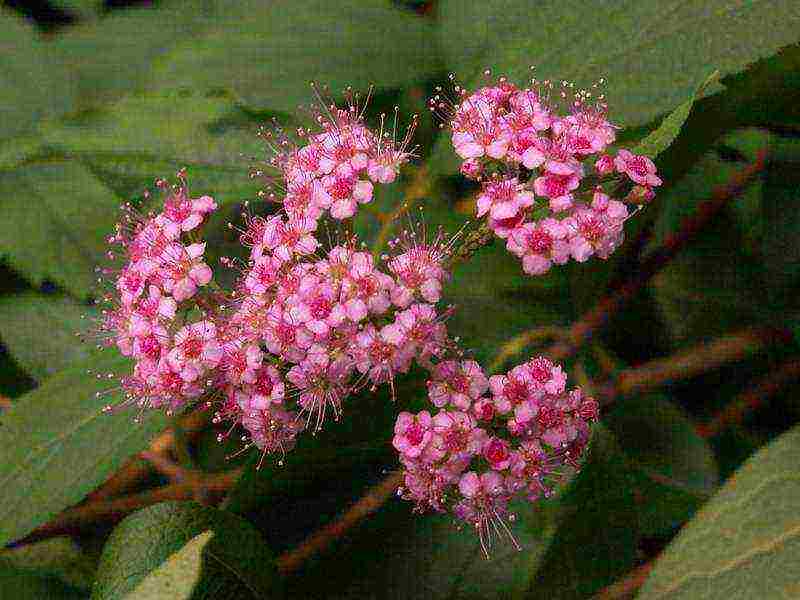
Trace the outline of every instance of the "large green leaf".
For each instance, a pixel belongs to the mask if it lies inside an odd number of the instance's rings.
[[[105,262],[106,238],[113,230],[119,203],[118,199],[81,164],[70,161],[54,161],[27,165],[14,171],[0,172],[0,255],[7,257],[13,267],[36,284],[49,279],[79,297],[89,296],[95,284],[95,267]]]
[[[800,482],[796,475],[796,459],[800,445],[800,429],[795,428],[761,450],[741,467],[710,502],[706,504],[659,558],[648,580],[638,596],[641,600],[692,598],[722,599],[735,598],[780,598],[797,596],[800,577]]]
[[[77,24],[63,31],[52,43],[52,51],[67,65],[80,107],[97,106],[132,92],[140,92],[146,89],[153,62],[158,56],[199,32],[213,26],[219,10],[224,10],[227,3],[204,0],[173,1],[166,0],[147,6],[133,6],[113,11],[103,18]]]
[[[201,91],[220,87],[230,89],[250,107],[293,112],[299,103],[308,103],[312,98],[309,81],[330,85],[331,92],[337,95],[348,85],[364,91],[371,83],[380,89],[401,87],[430,74],[438,67],[438,46],[433,23],[406,11],[398,10],[387,0],[347,0],[333,3],[322,0],[298,0],[288,3],[275,3],[252,0],[220,9],[212,28],[196,39],[187,37],[155,61],[152,85],[160,87],[178,85]]]
[[[167,558],[164,562],[149,573],[126,597],[130,599],[137,599],[141,600],[162,598],[166,595],[176,599],[191,598],[196,586],[200,582],[203,563],[203,551],[215,535],[211,530],[197,535],[188,542],[179,550]]]
[[[688,99],[676,107],[670,114],[665,117],[657,129],[644,138],[635,148],[632,152],[654,158],[670,146],[680,132],[691,111],[696,99],[702,94],[703,90],[715,82],[720,74],[715,71]]]
[[[749,64],[773,54],[780,48],[800,40],[800,16],[793,1],[763,0],[743,3],[726,0],[684,2],[680,0],[626,0],[611,4],[598,0],[547,0],[533,4],[524,0],[495,0],[467,3],[457,0],[439,2],[443,49],[450,65],[467,81],[473,83],[478,73],[489,67],[521,81],[530,78],[530,66],[535,65],[537,78],[567,79],[586,87],[594,80],[604,78],[612,119],[626,126],[642,124],[671,109],[688,97],[712,69],[719,69],[722,76],[741,71]]]
[[[42,380],[55,374],[75,362],[88,363],[89,359],[97,356],[99,351],[88,330],[92,325],[91,317],[96,313],[92,307],[80,304],[65,296],[30,293],[0,296],[0,339],[19,364],[35,379]],[[88,333],[86,341],[77,338],[77,333]]]
[[[15,142],[8,138],[24,132],[41,119],[64,112],[69,109],[73,100],[73,85],[58,57],[54,56],[46,44],[36,33],[32,25],[28,24],[20,17],[0,8],[0,154],[5,154],[7,146],[14,146]]]
[[[47,143],[68,154],[144,155],[151,159],[184,161],[185,163],[220,167],[234,165],[241,166],[243,175],[247,173],[247,157],[262,157],[262,144],[256,135],[256,125],[224,95],[204,95],[189,90],[156,92],[129,96],[105,108],[86,111],[72,117],[42,124],[42,134]],[[153,179],[160,174],[151,174]]]
[[[118,469],[127,458],[145,448],[152,437],[166,425],[166,419],[159,413],[148,413],[135,423],[136,411],[122,409],[108,414],[102,410],[114,398],[94,396],[96,392],[113,388],[116,383],[105,376],[111,371],[122,372],[129,367],[129,361],[109,357],[71,368],[48,380],[40,387],[19,399],[0,419],[0,543],[5,543],[21,537],[62,510],[76,503]],[[88,366],[93,370],[92,375],[87,373]]]
[[[186,598],[187,584],[196,582],[191,598],[263,598],[279,595],[281,590],[272,553],[252,526],[242,519],[230,513],[190,502],[169,502],[155,505],[134,513],[116,527],[104,548],[92,597],[98,600],[108,600],[126,597],[145,598],[155,583],[171,584],[169,597]]]

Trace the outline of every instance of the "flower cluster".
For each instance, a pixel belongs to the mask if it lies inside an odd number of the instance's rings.
[[[165,196],[161,212],[141,214],[130,204],[110,243],[121,246],[122,268],[107,272],[113,283],[99,324],[109,343],[134,360],[132,371],[120,380],[127,402],[146,408],[182,409],[201,398],[214,410],[214,421],[230,423],[229,434],[240,430],[245,446],[283,455],[303,430],[318,431],[329,418],[338,419],[354,393],[387,384],[394,398],[396,377],[416,365],[428,372],[428,398],[436,410],[398,414],[393,441],[405,470],[401,493],[421,510],[450,511],[476,529],[487,554],[492,532],[508,531],[509,502],[519,496],[532,501],[549,493],[567,469],[577,467],[598,414],[598,404],[577,389],[567,390],[564,370],[542,356],[501,375],[489,377],[449,336],[444,324],[452,308],[439,306],[458,234],[452,237],[410,226],[388,244],[390,251],[378,258],[349,233],[322,242],[321,219],[347,220],[373,198],[374,186],[393,182],[413,153],[409,148],[414,122],[398,143],[396,133],[370,129],[352,96],[344,108],[325,103],[313,115],[315,126],[290,136],[276,126],[262,131],[269,157],[254,173],[270,183],[263,196],[279,205],[279,210],[245,217],[239,233],[244,259],[222,258],[222,266],[236,271],[233,291],[222,291],[205,261],[200,228],[217,206],[211,197],[191,198],[183,171],[176,186],[158,182]],[[576,95],[569,116],[560,116],[539,89],[520,89],[504,81],[471,94],[462,93],[452,115],[452,142],[464,162],[461,171],[482,184],[476,211],[532,274],[544,273],[554,263],[608,256],[620,242],[628,208],[615,198],[622,176],[635,185],[628,194],[644,202],[660,182],[650,161],[621,150],[613,157],[605,152],[615,135],[602,103],[588,104],[589,94]]]
[[[476,213],[498,237],[506,240],[508,250],[520,258],[526,274],[542,275],[554,264],[562,264],[572,259],[583,263],[594,255],[605,260],[623,240],[623,224],[630,215],[625,202],[641,205],[654,197],[653,189],[662,183],[650,158],[621,150],[613,157],[606,152],[615,139],[616,127],[607,120],[607,107],[601,94],[595,102],[591,91],[571,92],[572,86],[563,81],[559,93],[553,93],[554,85],[547,80],[522,89],[502,78],[494,85],[483,87],[472,93],[455,85],[456,99],[448,99],[441,90],[430,102],[431,110],[448,122],[455,151],[463,161],[461,170],[464,175],[479,182],[481,187],[476,204]],[[559,111],[559,102],[567,105],[567,111]]]
[[[504,531],[515,541],[505,521],[509,516],[509,503],[517,495],[532,501],[549,494],[568,468],[576,468],[589,439],[589,425],[598,418],[598,404],[577,388],[567,392],[566,376],[560,367],[540,356],[518,366],[505,374],[487,378],[475,361],[441,361],[432,370],[432,379],[428,382],[429,398],[439,412],[400,413],[396,422],[393,442],[404,466],[404,484],[399,494],[414,502],[418,510],[451,511],[478,532],[484,552],[488,555],[493,532]]]
[[[212,270],[203,260],[205,243],[195,240],[194,231],[217,206],[211,197],[190,198],[183,173],[179,173],[180,184],[170,187],[164,180],[157,183],[167,193],[162,212],[138,216],[131,205],[126,205],[124,218],[108,241],[121,247],[124,263],[119,273],[107,270],[106,274],[114,277],[114,292],[105,295],[106,308],[102,312],[100,328],[125,356],[131,356],[135,361],[132,373],[120,382],[129,399],[144,405],[174,410],[199,397],[205,390],[204,375],[221,361],[222,351],[217,341],[214,323],[197,314],[195,319],[188,319],[185,312],[194,306],[197,292],[212,281]]]

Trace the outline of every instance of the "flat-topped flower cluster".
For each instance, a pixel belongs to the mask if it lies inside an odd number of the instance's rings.
[[[363,109],[350,102],[345,108],[326,103],[315,116],[315,125],[291,138],[277,128],[262,132],[271,156],[257,172],[271,182],[273,191],[263,194],[280,209],[247,216],[239,232],[246,259],[221,259],[222,268],[237,270],[233,290],[221,289],[204,257],[201,229],[217,206],[211,197],[192,198],[183,171],[174,185],[158,182],[165,199],[159,211],[141,214],[130,204],[109,243],[120,246],[121,269],[105,272],[114,280],[99,324],[111,344],[133,359],[132,371],[119,380],[128,404],[177,411],[202,400],[250,447],[281,455],[293,447],[302,430],[318,431],[329,418],[338,420],[355,393],[387,384],[395,398],[395,379],[415,365],[428,372],[428,396],[435,410],[398,414],[393,442],[405,470],[401,494],[422,510],[449,511],[476,529],[487,552],[492,531],[507,530],[508,504],[515,496],[533,500],[549,493],[567,468],[578,466],[599,407],[579,389],[568,390],[564,370],[542,356],[489,378],[448,333],[445,322],[453,307],[440,305],[458,236],[411,225],[389,244],[389,252],[377,258],[350,233],[324,245],[318,231],[326,216],[336,221],[354,218],[360,205],[371,202],[375,186],[392,183],[413,153],[409,148],[413,123],[403,138],[366,126]],[[467,176],[481,182],[477,212],[522,260],[526,273],[537,274],[572,257],[581,262],[593,254],[605,258],[620,242],[628,208],[605,189],[627,178],[636,183],[629,195],[645,199],[660,182],[650,161],[621,150],[613,157],[603,153],[615,137],[601,104],[575,103],[569,116],[559,116],[538,92],[502,82],[463,96],[453,108],[452,140]],[[585,174],[587,160],[594,154],[593,177]],[[595,183],[589,191],[581,184],[594,177]]]
[[[497,84],[483,87],[472,93],[455,85],[456,98],[449,98],[441,91],[431,101],[431,110],[446,119],[455,151],[462,160],[461,172],[481,185],[476,205],[476,217],[485,218],[490,229],[506,242],[509,251],[521,258],[524,271],[531,275],[544,274],[555,264],[563,264],[572,259],[583,262],[595,255],[604,260],[622,243],[624,222],[630,216],[626,203],[613,196],[625,192],[625,201],[640,206],[654,197],[653,189],[662,183],[650,158],[621,150],[613,157],[606,151],[615,140],[617,128],[607,120],[607,107],[601,95],[595,101],[590,91],[573,92],[565,81],[555,94],[551,82],[532,83],[532,87],[520,88],[502,78]],[[566,110],[559,113],[559,103],[566,104]],[[564,102],[550,102],[551,95]]]

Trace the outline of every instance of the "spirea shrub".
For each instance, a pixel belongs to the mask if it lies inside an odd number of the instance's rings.
[[[260,131],[268,154],[253,174],[266,182],[258,207],[252,204],[236,228],[247,259],[223,258],[212,267],[205,258],[204,228],[217,205],[211,196],[193,197],[184,171],[172,183],[157,181],[162,205],[151,213],[129,203],[110,241],[109,258],[119,264],[103,271],[110,284],[99,326],[106,341],[134,361],[132,370],[118,377],[125,405],[177,412],[197,403],[205,404],[229,435],[241,435],[244,445],[278,461],[300,441],[301,436],[347,416],[355,393],[388,385],[398,410],[392,442],[404,471],[399,495],[420,511],[449,512],[475,530],[487,555],[495,534],[506,534],[514,544],[509,506],[516,497],[532,502],[551,493],[566,471],[579,468],[598,410],[597,402],[569,383],[563,368],[540,355],[501,374],[488,374],[448,330],[447,318],[455,308],[444,304],[443,286],[458,262],[493,236],[500,238],[528,276],[538,276],[570,260],[606,259],[623,241],[625,223],[662,183],[651,160],[623,149],[611,152],[617,129],[607,118],[608,106],[596,88],[574,92],[571,84],[533,81],[524,89],[502,79],[479,89],[439,89],[429,105],[448,130],[464,176],[478,183],[475,221],[452,233],[411,220],[382,255],[360,241],[347,224],[372,200],[376,186],[393,185],[403,165],[415,157],[411,141],[417,117],[399,137],[396,114],[390,131],[385,119],[374,129],[365,120],[365,103],[352,93],[343,107],[320,97],[310,127],[288,132],[273,124]],[[414,413],[403,410],[404,399],[396,394],[396,381],[415,365],[427,371],[429,409]],[[236,281],[230,290],[221,288],[214,274],[232,269]],[[489,236],[469,234],[483,229]]]

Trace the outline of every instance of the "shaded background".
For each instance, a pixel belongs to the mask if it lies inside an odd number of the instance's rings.
[[[588,334],[567,362],[570,376],[598,396],[605,413],[585,469],[559,496],[528,509],[517,527],[525,552],[499,548],[492,562],[484,562],[470,533],[456,531],[446,518],[413,516],[408,505],[383,493],[376,512],[352,525],[320,554],[270,579],[274,592],[297,597],[512,597],[553,598],[630,597],[653,572],[642,596],[722,597],[735,590],[753,598],[796,594],[798,489],[790,481],[799,445],[794,434],[768,445],[798,422],[800,226],[800,21],[794,3],[664,2],[378,1],[216,2],[65,2],[5,2],[0,13],[0,389],[4,407],[24,425],[2,439],[1,539],[27,542],[0,554],[0,598],[27,589],[32,597],[86,597],[97,578],[96,597],[117,597],[208,526],[247,549],[255,570],[294,548],[379,485],[398,464],[388,441],[397,410],[422,407],[422,380],[404,382],[400,407],[383,395],[354,399],[346,419],[315,438],[305,436],[283,466],[270,464],[256,473],[252,454],[227,462],[237,443],[219,445],[207,420],[153,417],[133,433],[130,413],[104,417],[74,436],[62,425],[97,408],[96,384],[84,371],[119,367],[120,361],[74,338],[94,311],[94,272],[121,201],[140,201],[155,179],[186,165],[193,193],[211,193],[223,207],[208,228],[212,257],[236,252],[237,240],[224,227],[259,190],[247,170],[264,156],[254,130],[272,116],[293,124],[298,104],[310,101],[310,79],[330,85],[333,95],[347,85],[377,88],[369,113],[420,113],[419,159],[359,217],[357,228],[372,240],[402,198],[424,206],[427,220],[453,229],[473,211],[473,191],[457,174],[457,162],[427,113],[425,101],[450,72],[475,85],[486,66],[524,82],[533,63],[542,77],[567,78],[584,85],[605,76],[612,120],[625,126],[620,139],[635,144],[718,69],[723,80],[697,101],[674,144],[656,160],[665,182],[652,206],[628,225],[628,240],[610,260],[570,265],[538,278],[523,277],[518,261],[496,243],[459,269],[445,293],[459,308],[449,327],[487,365],[505,348],[508,358],[550,348],[549,338],[524,341],[526,332]],[[216,511],[185,514],[182,507],[144,509],[110,532],[131,509],[102,511],[90,518],[58,522],[57,515],[92,492],[136,454],[168,423],[175,432],[162,454],[185,474],[203,475],[187,496],[241,516],[234,526]],[[177,490],[175,473],[145,466],[109,497],[153,499],[152,490]],[[211,597],[252,592],[211,561],[206,547],[196,594]],[[681,543],[662,554],[679,531],[749,457],[762,447],[760,476],[737,475],[739,493],[728,485],[703,515]],[[64,435],[45,462],[28,464],[28,451]]]

